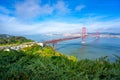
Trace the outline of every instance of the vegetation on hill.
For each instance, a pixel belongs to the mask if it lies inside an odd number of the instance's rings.
[[[15,44],[19,44],[27,42],[32,42],[34,40],[26,39],[25,37],[19,36],[13,36],[2,34],[0,36],[0,45],[4,45]]]
[[[88,59],[78,61],[74,56],[66,56],[60,53],[55,51],[54,49],[49,46],[46,46],[43,48],[37,45],[32,45],[34,46],[24,48],[21,50],[17,51],[13,50],[9,51],[5,51],[1,50],[0,53],[0,79],[3,80],[120,80],[120,58],[118,57],[115,62],[111,63],[108,61],[107,57],[102,58],[95,60],[86,60]]]
[[[6,38],[12,36],[10,35],[4,34],[0,34],[0,38]]]

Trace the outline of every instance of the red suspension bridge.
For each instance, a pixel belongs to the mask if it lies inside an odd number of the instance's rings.
[[[84,26],[82,29],[82,32],[80,36],[72,37],[62,38],[50,40],[42,42],[43,44],[44,45],[52,43],[54,48],[54,44],[55,46],[58,42],[67,41],[65,40],[70,40],[80,38],[82,38],[82,44],[85,44],[86,42],[86,37],[90,36],[91,37],[96,37],[97,40],[99,37],[99,33],[97,31],[96,34],[87,34],[86,29]]]

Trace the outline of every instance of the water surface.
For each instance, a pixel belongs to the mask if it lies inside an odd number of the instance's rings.
[[[56,50],[64,54],[69,55],[73,55],[77,57],[79,59],[95,59],[100,57],[109,56],[109,57],[111,60],[114,59],[113,53],[114,54],[120,56],[120,38],[101,38],[97,40],[95,39],[97,38],[87,38],[86,40],[86,44],[84,45],[81,44],[81,38],[77,39],[69,40],[66,41],[60,42],[56,45]],[[26,36],[26,37],[34,40],[39,42],[40,41],[45,41],[53,39],[63,38],[65,36],[53,36],[37,35],[32,36],[34,35],[30,36]]]

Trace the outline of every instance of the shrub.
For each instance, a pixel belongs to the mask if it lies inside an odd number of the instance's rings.
[[[41,47],[37,45],[32,45],[34,46],[28,47],[26,48],[21,51],[10,50],[9,52],[0,50],[0,79],[3,80],[120,80],[120,58],[117,58],[115,62],[112,62],[112,63],[108,61],[107,57],[105,57],[95,60],[89,60],[87,59],[78,61],[74,56],[68,56],[68,57],[62,54],[57,52],[52,48],[49,46],[44,47],[46,48],[41,48]]]

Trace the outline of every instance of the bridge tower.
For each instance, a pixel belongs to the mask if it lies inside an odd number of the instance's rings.
[[[96,35],[96,39],[100,38],[99,37],[99,32],[97,30]]]
[[[86,43],[86,28],[84,26],[82,29],[82,44]]]

